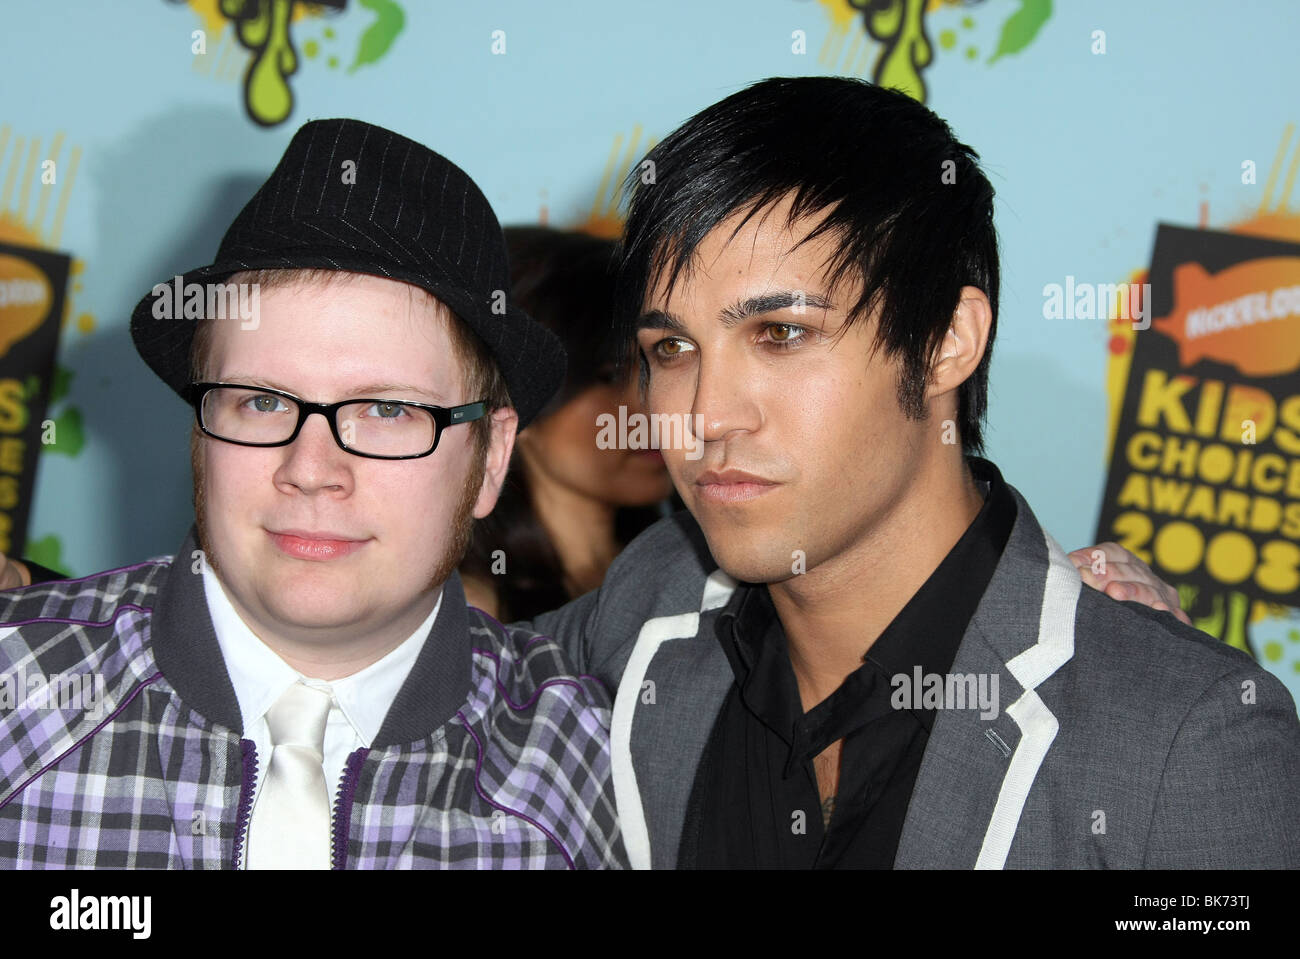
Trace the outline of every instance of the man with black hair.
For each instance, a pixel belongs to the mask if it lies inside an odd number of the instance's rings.
[[[1000,281],[991,189],[972,152],[930,110],[899,93],[836,77],[765,80],[702,111],[652,149],[654,183],[634,181],[623,250],[619,317],[626,341],[635,337],[650,414],[687,416],[695,425],[703,456],[665,447],[667,466],[688,510],[651,527],[616,560],[600,590],[534,623],[563,642],[586,669],[617,688],[612,729],[614,781],[625,840],[633,865],[663,867],[1294,867],[1300,864],[1300,724],[1286,688],[1243,653],[1161,613],[1088,589],[1022,498],[980,453]]]

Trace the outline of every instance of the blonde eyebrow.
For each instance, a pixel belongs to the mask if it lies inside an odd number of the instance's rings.
[[[364,394],[399,393],[414,394],[428,398],[439,404],[446,402],[446,397],[439,392],[406,384],[374,384],[363,386],[347,392],[359,396]]]
[[[343,398],[353,397],[358,398],[375,397],[379,394],[410,394],[427,399],[433,405],[447,405],[447,398],[439,392],[407,384],[391,383],[375,383],[343,391]],[[269,377],[234,374],[223,378],[220,382],[272,389],[298,396],[298,392]]]

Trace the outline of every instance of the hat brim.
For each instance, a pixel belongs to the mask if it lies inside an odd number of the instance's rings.
[[[188,284],[221,282],[238,272],[266,269],[323,269],[374,275],[415,285],[435,296],[467,324],[483,340],[503,375],[522,430],[542,409],[563,384],[566,360],[563,348],[556,336],[521,310],[508,305],[508,290],[482,304],[465,292],[468,285],[449,264],[425,256],[420,269],[409,267],[382,249],[375,249],[384,238],[364,237],[371,242],[343,250],[335,243],[284,248],[284,237],[267,236],[262,255],[247,255],[248,248],[259,246],[257,237],[244,234],[239,238],[246,255],[238,261],[220,261],[180,275],[181,290]],[[173,304],[170,317],[155,316],[157,285],[134,308],[130,324],[133,341],[144,362],[183,399],[191,380],[190,356],[196,320],[180,318],[180,304]],[[175,276],[164,285],[175,285]]]

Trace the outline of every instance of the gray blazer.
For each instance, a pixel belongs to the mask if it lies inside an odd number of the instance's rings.
[[[896,854],[896,868],[1300,868],[1300,727],[1294,702],[1281,682],[1241,652],[1162,613],[1131,603],[1120,603],[1084,586],[1063,550],[1039,525],[1024,499],[1012,488],[1019,512],[1002,558],[956,653],[952,673],[997,676],[997,716],[983,719],[979,709],[941,709],[926,747]],[[601,588],[537,619],[532,628],[556,638],[584,671],[617,690],[612,721],[614,784],[626,847],[634,867],[673,868],[696,770],[733,676],[713,627],[737,584],[714,563],[697,523],[684,511],[645,530],[614,562]]]

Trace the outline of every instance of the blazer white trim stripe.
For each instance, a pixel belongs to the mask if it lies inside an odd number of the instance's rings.
[[[1004,867],[1030,789],[1045,757],[1059,730],[1059,721],[1034,690],[1073,656],[1076,609],[1083,583],[1063,550],[1050,535],[1044,532],[1049,562],[1044,589],[1037,643],[1007,662],[1008,669],[1025,691],[1007,710],[1023,735],[1010,761],[975,865],[975,869],[1000,869]]]
[[[698,633],[700,614],[727,603],[738,582],[719,569],[707,577],[702,594],[700,612],[650,618],[642,627],[619,684],[611,718],[612,776],[624,843],[632,868],[648,870],[651,866],[650,842],[630,747],[633,720],[647,670],[660,645],[668,640],[694,637]]]

